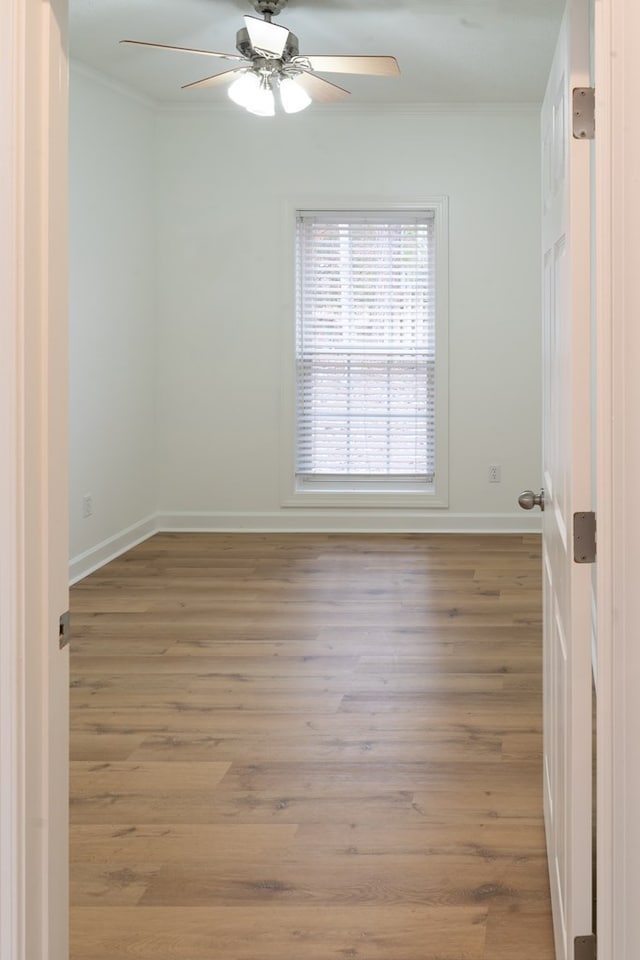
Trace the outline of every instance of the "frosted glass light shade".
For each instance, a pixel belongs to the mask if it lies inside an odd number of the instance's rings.
[[[275,112],[275,105],[273,93],[267,80],[261,77],[255,72],[248,70],[232,83],[228,90],[229,97],[236,103],[255,115],[264,116],[273,116]]]
[[[260,87],[260,81],[258,76],[251,71],[247,71],[239,76],[231,85],[228,89],[228,95],[235,103],[246,108],[259,91]]]
[[[293,79],[285,77],[280,80],[279,89],[282,106],[286,113],[293,113],[301,111],[311,104],[311,99],[303,88]]]
[[[248,111],[259,116],[275,116],[275,99],[272,91],[269,85],[265,81],[261,82],[257,92],[245,106]]]

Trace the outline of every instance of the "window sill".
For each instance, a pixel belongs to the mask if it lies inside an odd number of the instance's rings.
[[[448,498],[437,492],[434,488],[418,491],[414,488],[403,490],[399,488],[383,490],[372,490],[359,487],[348,488],[335,486],[331,489],[318,489],[318,484],[313,484],[314,490],[308,487],[299,487],[281,500],[281,507],[353,508],[372,509],[444,509],[448,507]]]

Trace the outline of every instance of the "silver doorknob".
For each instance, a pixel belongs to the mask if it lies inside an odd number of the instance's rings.
[[[527,490],[521,493],[518,499],[518,502],[521,508],[526,510],[530,510],[535,506],[540,507],[541,511],[544,511],[544,490],[542,489],[539,494],[535,494],[532,490]]]

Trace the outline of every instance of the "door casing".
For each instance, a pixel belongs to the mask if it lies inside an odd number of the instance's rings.
[[[67,239],[67,0],[2,0],[0,42],[0,152],[3,160],[0,181],[0,369],[0,596],[0,843],[0,957],[4,960],[64,960],[68,954],[67,810],[68,799],[68,650],[59,649],[58,619],[68,606],[67,489]]]

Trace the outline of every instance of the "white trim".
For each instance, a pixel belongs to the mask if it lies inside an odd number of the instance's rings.
[[[73,585],[82,579],[153,535],[159,530],[157,515],[151,515],[108,538],[93,547],[70,559],[69,566],[69,584]]]
[[[469,102],[434,102],[430,103],[384,102],[367,103],[345,102],[326,105],[315,103],[305,115],[271,117],[269,122],[293,125],[296,119],[304,121],[314,118],[341,118],[351,120],[357,117],[374,117],[386,116],[406,120],[413,120],[445,115],[476,116],[538,116],[540,108],[539,102],[499,102]],[[249,124],[253,123],[252,117],[242,113],[225,98],[203,102],[183,101],[163,101],[158,103],[158,113],[171,115],[180,114],[207,116],[224,113],[238,116]]]
[[[70,58],[70,65],[71,70],[113,92],[117,93],[151,109],[156,109],[161,106],[160,102],[149,96],[138,91],[134,88],[98,70],[75,58]]]
[[[2,844],[0,898],[0,955],[3,960],[65,960],[67,949],[68,656],[58,649],[58,621],[67,599],[66,567],[66,174],[67,111],[66,0],[4,0],[2,14],[6,29],[0,32],[0,151],[4,176],[0,188],[0,436],[0,580],[0,840]]]
[[[306,120],[311,117],[327,118],[342,117],[351,120],[358,117],[378,117],[383,116],[413,120],[446,115],[471,116],[538,116],[540,107],[539,102],[523,101],[468,102],[367,102],[363,103],[349,102],[326,105],[315,103],[312,112],[304,116]],[[70,67],[81,75],[154,110],[160,115],[186,114],[190,116],[209,116],[213,114],[237,115],[249,123],[253,122],[252,117],[247,117],[225,97],[204,101],[200,99],[196,102],[186,99],[192,95],[185,92],[185,100],[160,100],[76,58],[71,58]],[[281,116],[271,122],[295,123],[295,117]]]
[[[355,532],[392,533],[412,532],[427,533],[538,534],[541,529],[540,515],[500,514],[468,514],[464,513],[427,515],[424,511],[399,514],[397,510],[360,510],[356,512],[324,510],[320,512],[297,510],[237,513],[220,511],[204,512],[181,511],[158,513],[141,520],[71,559],[69,565],[69,584],[73,585],[158,532],[213,532],[217,531],[238,532],[322,532],[345,533]]]
[[[403,508],[440,509],[448,507],[449,493],[449,197],[444,195],[410,198],[399,196],[358,197],[334,195],[330,197],[295,197],[282,201],[281,244],[282,254],[281,339],[280,496],[280,505],[285,508],[317,508],[324,511],[336,507],[394,509]],[[436,323],[436,477],[432,489],[426,493],[396,492],[365,492],[361,490],[350,493],[326,492],[297,486],[295,472],[295,439],[297,431],[295,393],[296,341],[295,272],[296,216],[301,211],[359,211],[410,212],[433,211],[436,249],[436,288],[437,292]]]
[[[445,115],[474,116],[538,116],[540,107],[539,102],[523,101],[468,102],[367,102],[363,103],[349,102],[326,105],[314,103],[312,113],[305,115],[305,119],[314,116],[321,118],[344,117],[350,119],[369,116],[375,117],[384,116],[413,120]],[[73,70],[113,91],[128,97],[162,114],[182,114],[206,116],[221,114],[238,115],[249,123],[253,122],[251,117],[246,117],[225,97],[204,101],[200,99],[196,102],[187,98],[193,95],[185,92],[185,100],[162,100],[154,97],[73,57],[69,63]],[[294,122],[295,117],[280,116],[274,122]]]
[[[157,518],[157,527],[159,532],[212,532],[217,531],[242,532],[324,532],[347,533],[353,532],[392,533],[412,532],[427,533],[538,534],[541,529],[540,516],[523,516],[516,514],[479,514],[451,513],[435,515],[416,513],[399,515],[397,511],[353,512],[288,510],[280,512],[211,512],[201,513],[185,511],[160,513]]]
[[[620,755],[613,739],[614,718],[618,692],[614,666],[613,638],[617,635],[613,613],[614,505],[615,486],[612,471],[614,459],[613,426],[613,388],[615,375],[612,352],[614,249],[621,257],[620,242],[613,229],[614,199],[613,117],[614,105],[614,75],[620,65],[612,55],[615,19],[625,1],[614,0],[609,4],[597,2],[594,8],[596,111],[598,134],[595,143],[596,197],[596,331],[597,347],[596,450],[596,475],[598,537],[597,576],[597,658],[598,666],[596,751],[597,755],[597,905],[598,951],[601,960],[631,960],[622,943],[626,909],[623,877],[624,835],[617,836],[618,826],[623,819],[617,815],[614,769]],[[617,152],[624,147],[624,134],[619,125],[622,105],[616,103]],[[615,535],[616,550],[620,549]]]
[[[299,485],[295,490],[281,496],[280,503],[283,508],[315,508],[330,509],[334,508],[361,509],[444,509],[448,508],[448,501],[446,488],[443,496],[439,496],[431,486],[426,484],[424,493],[411,488],[404,490],[392,487],[386,490],[367,491],[361,487],[352,491],[322,489],[322,483],[316,483],[317,490],[310,483],[306,486]]]
[[[640,284],[637,262],[640,246],[640,184],[637,173],[640,156],[640,138],[636,121],[636,104],[640,81],[640,64],[636,50],[640,16],[637,0],[598,0],[596,7],[597,172],[598,234],[598,385],[597,430],[598,454],[598,734],[598,954],[601,960],[637,960],[640,935],[640,912],[636,909],[640,887],[640,761],[637,744],[640,723],[638,622],[640,618],[638,537],[640,528],[636,494],[640,480],[640,382],[638,377]]]
[[[594,685],[597,692],[598,676],[598,659],[597,628],[598,617],[597,616],[597,597],[596,590],[592,582],[591,597],[591,654],[592,676]]]
[[[614,813],[616,802],[614,780],[614,755],[617,760],[613,738],[614,706],[616,698],[612,643],[615,632],[613,609],[613,466],[612,393],[614,371],[612,361],[613,258],[615,242],[613,230],[613,163],[612,148],[613,76],[617,60],[612,58],[614,18],[620,11],[621,0],[609,3],[596,2],[594,6],[594,62],[596,93],[596,120],[598,131],[595,141],[596,317],[596,497],[597,532],[596,639],[597,646],[596,757],[596,833],[597,873],[596,881],[598,953],[601,960],[625,960],[616,926],[624,916],[624,887],[621,883],[620,856],[615,847]],[[624,133],[618,128],[618,138]]]
[[[22,960],[25,956],[25,854],[26,842],[24,815],[25,794],[24,777],[24,663],[25,659],[23,541],[22,521],[24,505],[22,490],[23,458],[23,435],[22,400],[24,388],[22,370],[23,306],[21,294],[22,264],[20,245],[22,225],[23,170],[24,156],[21,122],[24,93],[21,68],[25,41],[24,8],[20,0],[14,0],[3,7],[4,29],[0,33],[0,168],[5,172],[0,181],[0,394],[0,523],[0,718],[0,960]]]

